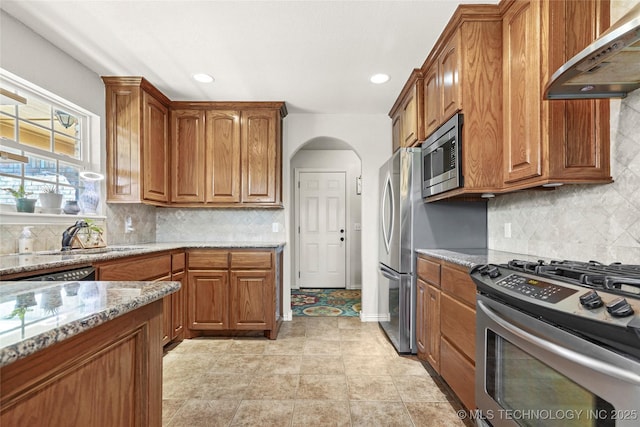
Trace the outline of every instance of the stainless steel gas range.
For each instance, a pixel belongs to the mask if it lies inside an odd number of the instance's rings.
[[[477,266],[470,273],[477,287],[476,403],[479,410],[477,421],[479,425],[506,426],[640,426],[640,265],[604,264],[596,262],[552,261],[531,262],[514,260],[506,264]]]

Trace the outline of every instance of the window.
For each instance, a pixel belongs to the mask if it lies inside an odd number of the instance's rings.
[[[0,162],[0,188],[9,188],[18,189],[22,184],[26,192],[32,193],[34,199],[46,187],[53,187],[63,195],[63,200],[78,200],[84,184],[80,174],[85,171],[99,171],[98,149],[92,151],[91,139],[99,140],[99,117],[49,92],[0,69],[0,142],[0,149],[5,152],[24,156],[28,158],[28,163]],[[13,205],[15,201],[9,192],[0,191],[0,204]],[[97,132],[98,138],[91,138]]]

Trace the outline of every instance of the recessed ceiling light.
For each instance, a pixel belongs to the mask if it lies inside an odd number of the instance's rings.
[[[375,84],[381,84],[386,83],[390,79],[389,75],[382,73],[377,74],[373,75],[370,77],[370,81]]]
[[[214,81],[213,77],[207,74],[203,73],[197,73],[192,76],[194,80],[195,80],[202,83],[210,83]]]

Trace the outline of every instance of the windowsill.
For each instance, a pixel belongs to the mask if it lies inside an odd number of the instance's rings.
[[[59,224],[72,224],[79,219],[88,218],[99,220],[106,220],[106,216],[100,215],[96,215],[80,214],[76,215],[58,214],[30,213],[1,211],[0,214],[0,225],[36,225]]]

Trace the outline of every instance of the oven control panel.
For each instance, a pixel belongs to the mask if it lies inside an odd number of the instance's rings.
[[[535,299],[551,303],[556,303],[576,293],[577,290],[546,282],[538,279],[527,277],[514,273],[494,283],[499,286],[529,297]]]

